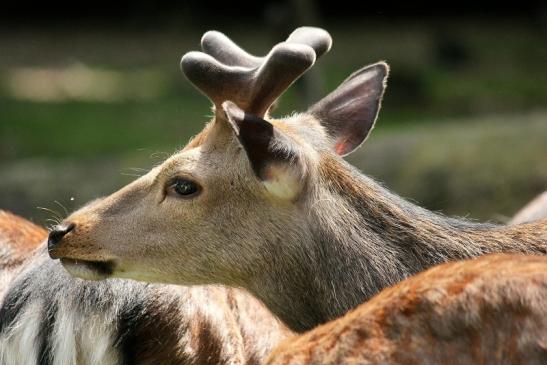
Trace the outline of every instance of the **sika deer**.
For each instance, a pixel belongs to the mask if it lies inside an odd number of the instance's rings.
[[[380,62],[356,71],[335,90],[304,113],[279,119],[269,116],[269,107],[294,80],[314,63],[316,57],[330,49],[331,39],[325,31],[312,28],[298,28],[286,42],[278,45],[264,58],[252,57],[218,32],[207,32],[201,42],[205,53],[191,52],[182,57],[181,66],[186,76],[214,102],[215,117],[185,148],[145,175],[112,195],[93,202],[70,215],[49,237],[49,253],[73,275],[95,280],[113,277],[182,284],[220,283],[248,289],[294,331],[303,331],[342,315],[370,298],[381,290],[436,264],[469,258],[493,252],[547,253],[547,221],[508,227],[450,218],[423,209],[395,195],[345,162],[342,157],[359,147],[372,130],[379,110],[388,72],[387,64]]]
[[[59,364],[64,365],[163,364],[260,364],[275,345],[290,334],[258,301],[240,290],[210,286],[180,287],[168,285],[149,285],[132,281],[110,280],[102,282],[90,282],[69,276],[59,263],[49,260],[45,248],[38,245],[48,234],[45,230],[19,217],[0,210],[0,250],[9,249],[9,254],[3,255],[0,264],[10,263],[11,281],[6,280],[0,288],[0,365]],[[13,257],[19,260],[19,267],[13,264]],[[5,267],[0,275],[9,273]]]
[[[397,285],[385,290],[343,317],[319,327],[295,339],[287,340],[274,350],[266,364],[270,365],[345,364],[490,364],[494,365],[515,364],[541,365],[547,363],[547,257],[523,255],[492,254],[477,259],[443,264],[405,280]]]

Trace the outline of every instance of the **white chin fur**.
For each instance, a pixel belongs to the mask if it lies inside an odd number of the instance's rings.
[[[95,268],[92,263],[84,261],[79,260],[65,259],[60,259],[63,266],[71,275],[82,279],[89,280],[95,280],[93,281],[103,280],[111,276]]]

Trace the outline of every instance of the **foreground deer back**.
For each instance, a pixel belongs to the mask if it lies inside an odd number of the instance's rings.
[[[167,364],[260,364],[275,345],[290,334],[258,301],[241,291],[227,288],[198,286],[190,288],[165,285],[148,285],[131,281],[110,280],[103,282],[89,282],[69,276],[59,263],[48,259],[45,247],[39,247],[37,252],[24,254],[19,250],[17,257],[22,260],[17,270],[10,266],[11,280],[4,282],[0,290],[0,365],[60,364],[64,365]],[[44,229],[10,213],[0,211],[0,247],[36,247],[35,239],[44,239],[47,235]],[[4,256],[9,263],[14,262],[10,257]]]
[[[219,33],[207,33],[202,40],[202,52],[192,52],[183,57],[181,64],[184,74],[214,103],[214,117],[188,145],[145,175],[111,195],[93,202],[73,213],[49,235],[50,257],[60,260],[65,268],[75,276],[97,280],[112,277],[181,284],[223,284],[248,289],[293,330],[303,331],[342,315],[365,301],[381,290],[436,264],[478,256],[490,252],[522,252],[547,253],[547,222],[509,227],[475,223],[427,211],[395,195],[345,162],[343,158],[361,145],[374,127],[384,92],[389,69],[386,63],[379,62],[355,71],[336,89],[302,113],[280,118],[271,115],[270,106],[297,77],[311,67],[318,57],[330,48],[330,38],[326,32],[313,28],[301,28],[264,57],[251,56]]]
[[[0,270],[12,268],[22,263],[30,254],[47,236],[47,231],[43,228],[27,220],[6,211],[0,210]]]
[[[493,364],[544,364],[547,360],[547,258],[538,256],[510,255],[489,255],[478,259],[440,265],[384,291],[342,318],[319,327],[300,337],[286,341],[273,352],[266,364],[272,365],[347,364]]]

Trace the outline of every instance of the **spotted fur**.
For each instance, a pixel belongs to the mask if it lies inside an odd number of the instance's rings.
[[[44,240],[47,234],[45,229],[36,225],[31,222],[9,212],[0,210],[0,270],[16,266],[23,262],[36,247],[40,242]]]

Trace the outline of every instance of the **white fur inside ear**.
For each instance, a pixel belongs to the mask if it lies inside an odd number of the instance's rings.
[[[301,176],[296,167],[285,163],[280,164],[270,164],[266,169],[264,175],[263,184],[268,192],[277,198],[284,200],[294,200],[298,195],[301,192],[303,183]]]

